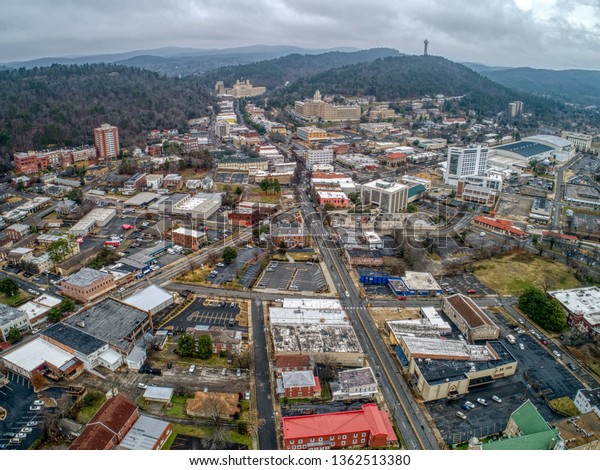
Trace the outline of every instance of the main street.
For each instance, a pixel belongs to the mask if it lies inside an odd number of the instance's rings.
[[[329,240],[329,235],[323,225],[321,217],[317,214],[307,212],[311,206],[307,194],[301,191],[301,207],[305,221],[318,245],[326,265],[330,267],[330,271],[336,285],[342,287],[339,292],[340,300],[354,326],[369,363],[376,373],[382,393],[408,449],[412,450],[421,449],[439,449],[438,443],[425,417],[412,396],[411,392],[395,362],[390,356],[389,351],[381,339],[376,326],[369,314],[364,302],[359,296],[355,283],[339,256],[337,246]]]

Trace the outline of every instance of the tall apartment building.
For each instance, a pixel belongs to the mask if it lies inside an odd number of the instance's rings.
[[[515,117],[523,113],[523,102],[519,101],[514,101],[516,102],[510,102],[507,107],[507,113],[508,117]]]
[[[479,145],[465,148],[453,147],[449,147],[448,151],[446,172],[445,179],[445,183],[451,185],[456,186],[459,179],[476,175],[485,175],[487,167],[488,148],[484,146]]]
[[[94,129],[94,142],[99,160],[109,160],[117,157],[120,151],[118,129],[116,126],[112,126],[108,124],[103,124],[99,127]]]
[[[329,164],[333,163],[334,159],[334,153],[332,147],[326,147],[321,149],[307,149],[304,154],[305,164],[307,169],[312,170],[314,165],[323,164]]]
[[[317,90],[314,95],[313,99],[307,99],[303,101],[295,101],[295,112],[300,116],[308,120],[320,119],[324,121],[356,121],[360,120],[361,110],[360,106],[350,105],[336,105],[322,101],[320,92]]]
[[[573,143],[577,150],[582,151],[589,150],[591,146],[592,140],[592,136],[587,134],[565,131],[561,131],[561,137],[570,141]]]

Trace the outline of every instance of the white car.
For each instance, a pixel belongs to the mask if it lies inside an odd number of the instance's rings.
[[[250,400],[250,392],[248,389],[245,393],[245,397],[244,395],[245,400]]]
[[[558,352],[560,351],[554,350],[553,349],[553,353],[555,356],[560,358],[561,356],[562,355]]]
[[[496,403],[501,403],[502,401],[500,397],[499,399],[499,397],[495,395],[491,397],[493,401],[498,402]]]
[[[138,388],[142,389],[146,389],[147,387],[147,385],[143,383],[138,383]]]
[[[190,374],[194,372],[196,368],[196,365],[191,365],[189,369],[189,372]]]
[[[42,406],[38,406],[37,405],[33,406],[30,406],[29,409],[31,411],[38,411],[42,410]]]
[[[489,405],[488,404],[488,403],[485,399],[481,398],[477,398],[477,402],[485,406]]]
[[[33,405],[38,406],[44,406],[45,404],[46,403],[42,400],[35,400],[33,403]]]
[[[25,427],[21,429],[21,430],[22,433],[26,433],[27,434],[32,432],[34,430],[30,427]]]
[[[519,346],[520,350],[524,350],[525,348],[524,344],[523,343],[519,343]]]

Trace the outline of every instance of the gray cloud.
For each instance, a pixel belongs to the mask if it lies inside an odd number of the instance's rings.
[[[169,46],[208,48],[220,48],[256,44],[284,44],[315,48],[343,46],[368,47],[394,47],[405,53],[421,54],[424,39],[428,38],[430,53],[459,61],[474,61],[495,65],[527,66],[557,68],[598,68],[597,58],[600,47],[600,3],[594,0],[490,0],[483,2],[468,0],[403,0],[383,0],[368,2],[364,0],[147,0],[104,0],[100,2],[83,2],[79,0],[30,0],[4,4],[0,18],[0,63],[41,57],[109,53]]]

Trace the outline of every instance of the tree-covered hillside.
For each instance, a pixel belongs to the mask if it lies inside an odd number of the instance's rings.
[[[271,98],[272,105],[279,105],[312,96],[317,88],[323,94],[332,94],[348,96],[374,96],[379,101],[421,97],[427,95],[464,96],[460,103],[462,109],[471,109],[484,115],[493,115],[504,110],[509,102],[518,99],[526,102],[528,111],[537,113],[540,117],[551,118],[560,106],[551,101],[509,89],[483,77],[467,67],[440,57],[430,56],[404,56],[379,59],[369,63],[360,63],[339,68],[298,80],[287,87],[274,91]]]
[[[134,68],[101,64],[76,66],[55,65],[50,67],[0,71],[0,151],[6,152],[57,146],[70,146],[93,143],[93,128],[105,122],[118,126],[122,147],[143,143],[145,132],[155,128],[185,128],[187,119],[205,114],[210,101],[210,90],[200,84],[197,79],[183,79],[167,78],[156,73]]]
[[[380,58],[401,55],[397,50],[386,48],[377,48],[352,52],[331,52],[320,54],[293,54],[280,58],[243,65],[219,68],[204,75],[201,80],[208,86],[213,86],[217,80],[223,80],[226,86],[230,86],[238,79],[250,79],[255,86],[265,86],[270,90],[279,87],[284,86],[286,82],[292,83],[300,78],[312,76],[329,70],[351,64],[366,63]]]

